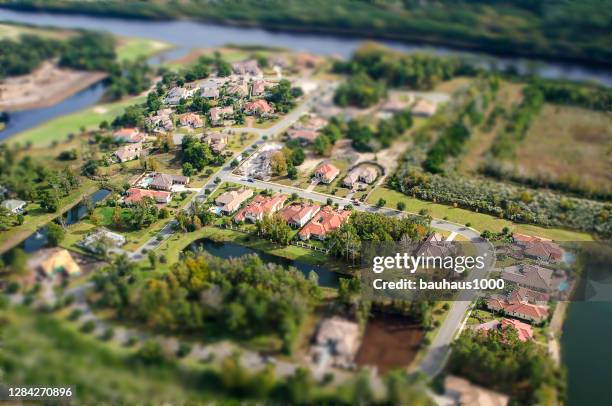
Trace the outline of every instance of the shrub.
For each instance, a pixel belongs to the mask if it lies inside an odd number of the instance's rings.
[[[96,327],[96,323],[92,320],[88,320],[81,326],[80,331],[84,333],[90,333],[94,331]]]

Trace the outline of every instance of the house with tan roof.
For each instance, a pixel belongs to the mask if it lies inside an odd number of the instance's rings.
[[[157,172],[152,174],[152,179],[149,185],[151,189],[171,191],[174,185],[187,185],[189,182],[189,177],[178,175],[159,173]]]
[[[203,140],[209,145],[211,149],[215,154],[219,154],[224,151],[228,144],[229,140],[229,135],[225,133],[210,132]]]
[[[239,210],[234,219],[235,222],[249,221],[254,222],[261,221],[264,217],[264,216],[273,214],[279,211],[283,206],[288,197],[278,193],[270,196],[257,195],[248,205]]]
[[[113,154],[119,162],[124,162],[133,160],[139,158],[142,152],[142,141],[137,143],[124,145],[118,148]]]
[[[52,278],[58,275],[65,277],[70,277],[79,275],[82,271],[68,250],[57,247],[38,250],[29,257],[27,264],[29,269],[37,273],[40,277],[47,278]]]
[[[204,123],[202,117],[197,114],[193,113],[186,113],[179,116],[179,121],[181,126],[186,127],[188,126],[194,128],[200,128],[204,126]]]
[[[525,264],[520,264],[507,267],[502,269],[502,273],[501,277],[505,280],[526,288],[541,292],[550,293],[558,291],[562,282],[566,280],[566,276],[562,270],[554,270],[537,265]]]
[[[153,131],[164,133],[170,131],[174,130],[174,125],[171,116],[173,112],[171,108],[157,110],[159,111],[156,114],[149,117],[145,118],[145,124]]]
[[[113,137],[115,142],[120,143],[124,142],[125,143],[138,143],[143,141],[144,137],[140,134],[140,130],[137,128],[121,128],[113,132]]]
[[[336,210],[330,206],[326,206],[322,209],[299,231],[298,235],[302,240],[306,240],[313,238],[320,240],[324,240],[329,233],[341,227],[341,226],[350,216],[352,212],[348,210]]]
[[[254,195],[252,189],[243,189],[241,190],[237,190],[225,192],[218,196],[215,200],[215,204],[221,208],[221,212],[227,215],[231,214],[238,210],[243,203]]]
[[[153,199],[156,203],[161,204],[168,204],[171,200],[171,193],[167,191],[155,190],[144,189],[136,188],[129,188],[126,193],[126,197],[124,198],[124,202],[129,205],[139,202],[146,197]]]
[[[232,69],[235,74],[239,75],[262,76],[263,74],[258,65],[257,60],[253,59],[236,62],[232,64]]]
[[[315,204],[305,203],[294,203],[287,206],[280,211],[279,214],[287,223],[290,226],[296,228],[301,228],[317,214],[320,210],[320,206]]]
[[[314,173],[314,177],[323,183],[328,184],[330,183],[339,175],[340,171],[337,167],[330,163],[326,163],[319,166],[315,169]]]
[[[251,88],[251,96],[254,97],[263,96],[265,92],[266,82],[263,80],[256,80],[252,83]]]
[[[470,406],[507,406],[510,398],[506,395],[473,384],[466,379],[451,375],[448,375],[444,381],[445,396],[453,400],[455,405]]]
[[[320,132],[316,130],[300,128],[292,128],[287,131],[287,135],[290,140],[296,140],[304,144],[309,144],[314,143],[316,139],[320,134]]]
[[[354,358],[359,348],[360,342],[359,325],[355,322],[336,316],[322,320],[320,325],[316,337],[315,345],[311,350],[312,357],[315,363],[321,362],[325,356],[330,356],[332,365],[340,367],[351,367],[354,363]]]
[[[210,120],[213,125],[217,125],[221,123],[223,119],[229,116],[234,114],[234,110],[232,106],[227,106],[223,107],[214,107],[209,110]]]
[[[272,107],[268,104],[266,100],[260,99],[245,103],[244,109],[246,114],[252,114],[261,116],[269,114],[272,112]]]
[[[360,165],[350,170],[345,178],[343,179],[342,184],[347,187],[352,188],[355,186],[359,187],[361,183],[365,188],[365,185],[373,183],[377,179],[378,175],[378,170],[374,166],[370,165]]]

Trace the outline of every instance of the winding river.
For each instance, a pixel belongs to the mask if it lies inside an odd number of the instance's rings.
[[[274,46],[326,55],[348,56],[361,43],[361,39],[314,34],[270,32],[262,29],[229,27],[186,21],[146,21],[58,14],[34,13],[0,10],[0,20],[67,28],[83,28],[107,31],[120,36],[145,37],[167,42],[176,47],[151,60],[155,63],[180,57],[195,48],[213,47],[230,43]],[[587,399],[602,399],[605,403],[608,382],[612,374],[612,367],[610,347],[612,308],[609,303],[578,303],[570,306],[563,336],[563,361],[569,372],[568,405],[580,405]],[[612,73],[606,70],[565,63],[533,60],[523,58],[503,57],[452,50],[447,48],[404,44],[396,42],[382,41],[387,45],[406,52],[425,51],[441,55],[459,55],[471,58],[481,66],[503,69],[513,65],[519,72],[536,74],[542,77],[593,81],[612,87]],[[102,84],[97,84],[49,108],[11,113],[7,128],[0,133],[1,140],[56,117],[96,104],[101,98],[104,88]],[[239,256],[254,251],[238,245],[226,243],[220,246],[204,240],[201,244],[207,251],[220,256]],[[294,262],[290,264],[306,273],[315,270],[319,275],[320,285],[327,286],[337,285],[337,278],[324,269],[314,269],[308,264]],[[276,263],[276,258],[265,258]]]

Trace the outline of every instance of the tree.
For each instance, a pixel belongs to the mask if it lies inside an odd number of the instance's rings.
[[[123,224],[122,211],[120,207],[119,206],[115,206],[113,210],[112,217],[111,219],[113,224],[115,228],[121,228]]]
[[[58,246],[62,242],[65,237],[65,230],[61,226],[54,222],[49,222],[46,228],[47,230],[47,240],[51,246]]]
[[[155,251],[152,250],[147,253],[148,258],[149,262],[151,266],[151,268],[155,269],[158,260],[157,255],[155,252]]]
[[[305,154],[303,149],[301,148],[296,148],[298,149],[293,149],[291,152],[291,160],[294,166],[299,166],[304,162],[305,158]]]
[[[294,180],[298,178],[298,170],[293,166],[292,166],[287,169],[287,175],[290,179]]]
[[[270,163],[273,175],[281,176],[287,172],[287,163],[286,158],[282,151],[276,151],[271,155],[270,159]]]
[[[400,200],[397,204],[397,209],[401,211],[404,211],[406,207],[406,206],[405,202],[401,201]]]
[[[386,200],[383,198],[379,198],[379,200],[377,202],[376,206],[380,208],[380,207],[384,207],[386,203]]]
[[[323,156],[327,156],[330,154],[331,150],[331,143],[327,137],[323,135],[319,135],[315,140],[313,144],[313,147],[316,153]]]

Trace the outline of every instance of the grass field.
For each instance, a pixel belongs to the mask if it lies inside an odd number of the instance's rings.
[[[29,141],[36,146],[42,146],[49,145],[54,141],[60,142],[66,140],[69,133],[78,134],[81,128],[92,129],[97,128],[101,121],[106,120],[110,122],[117,116],[123,113],[126,107],[135,104],[144,102],[144,97],[139,96],[112,103],[98,105],[81,111],[53,119],[39,126],[11,137],[8,142],[12,144],[18,142],[23,144]]]
[[[46,28],[30,27],[22,25],[2,23],[0,26],[0,39],[10,39],[15,40],[20,36],[25,34],[38,36],[51,39],[65,39],[74,34],[74,31],[60,29]]]
[[[118,40],[117,53],[117,59],[120,61],[132,61],[141,58],[147,58],[167,50],[173,47],[172,45],[164,42],[143,38],[127,37],[129,38],[121,38]]]
[[[612,160],[609,155],[612,150],[612,116],[607,113],[592,111],[580,108],[556,106],[545,104],[539,115],[535,117],[525,139],[517,149],[516,155],[517,159],[515,164],[518,171],[528,177],[541,178],[581,185],[583,188],[598,190],[612,190]]]
[[[561,241],[589,241],[593,239],[589,234],[568,230],[552,228],[546,228],[532,225],[518,224],[482,213],[478,213],[463,209],[424,201],[410,197],[399,192],[383,187],[378,187],[369,195],[368,202],[371,204],[376,204],[380,198],[386,199],[386,207],[395,208],[397,204],[400,200],[406,204],[406,211],[416,213],[423,209],[427,210],[431,216],[441,219],[445,218],[453,222],[460,224],[470,223],[470,226],[480,231],[487,230],[498,232],[507,226],[512,231],[526,234],[539,236]]]

